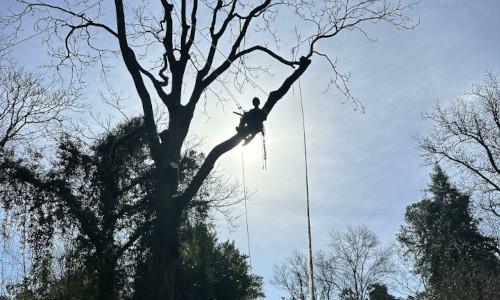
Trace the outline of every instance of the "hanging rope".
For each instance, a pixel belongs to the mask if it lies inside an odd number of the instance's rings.
[[[261,134],[262,140],[262,150],[263,170],[267,170],[267,152],[265,136],[265,127],[263,126]]]
[[[308,170],[307,147],[306,133],[305,124],[305,118],[303,102],[303,98],[300,79],[298,81],[300,101],[301,112],[302,120],[303,138],[305,170],[306,199],[307,223],[308,245],[308,280],[309,300],[315,300],[314,282],[313,271],[313,264],[312,241],[311,229],[310,216],[310,204],[309,187]]]
[[[233,101],[234,102],[238,109],[238,110],[243,111],[243,109],[242,107],[236,98],[231,92],[224,82],[221,81],[221,83],[223,87],[230,96]]]
[[[244,199],[245,219],[246,224],[247,244],[248,256],[250,268],[252,269],[252,263],[251,256],[250,243],[249,224],[248,219],[247,198],[247,193],[245,179],[245,172],[244,153],[244,149],[242,148],[241,154],[242,174],[243,195]]]

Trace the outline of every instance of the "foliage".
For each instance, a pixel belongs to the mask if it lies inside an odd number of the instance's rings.
[[[182,230],[181,241],[181,259],[178,268],[178,287],[176,291],[176,299],[254,299],[258,297],[264,297],[262,290],[262,277],[252,274],[245,255],[241,254],[231,241],[219,242],[216,236],[204,219],[193,225],[187,219]],[[16,295],[16,299],[50,299],[54,300],[77,299],[92,299],[96,288],[93,280],[89,278],[90,274],[73,261],[74,266],[67,264],[62,276],[58,277],[51,274],[50,278],[43,279],[38,276],[31,279],[32,283],[22,282],[10,288],[12,294]],[[50,289],[41,296],[33,291],[33,283],[43,280],[47,281],[46,286]],[[125,299],[126,293],[118,299]],[[121,287],[126,290],[126,285]]]
[[[2,195],[2,206],[10,218],[21,220],[20,226],[25,232],[26,242],[30,245],[33,255],[31,270],[33,282],[28,284],[32,288],[46,282],[35,291],[42,297],[51,291],[50,280],[41,280],[36,274],[50,274],[52,251],[59,242],[69,249],[66,254],[70,266],[76,264],[84,267],[85,278],[96,281],[90,285],[98,288],[88,295],[100,298],[113,298],[114,287],[126,278],[125,273],[119,271],[122,257],[141,235],[148,220],[148,212],[141,207],[149,202],[154,183],[147,177],[150,173],[149,154],[144,142],[144,132],[141,118],[135,118],[104,136],[93,145],[88,147],[82,142],[65,136],[59,144],[56,160],[52,161],[50,167],[24,160],[6,160],[2,167],[8,171]]]
[[[498,252],[492,239],[484,236],[479,232],[477,220],[471,215],[470,206],[470,197],[462,193],[450,184],[447,176],[440,167],[436,166],[432,175],[432,181],[429,187],[430,197],[407,207],[405,216],[406,224],[402,226],[397,238],[405,248],[407,253],[415,257],[415,271],[422,276],[427,283],[430,295],[439,299],[483,299],[476,295],[489,296],[491,283],[496,281],[496,293],[498,293],[498,277],[500,270],[500,262],[498,258]]]
[[[24,160],[16,160],[9,156],[2,164],[2,168],[8,172],[2,178],[2,206],[11,219],[20,219],[19,225],[26,233],[27,241],[34,255],[29,275],[20,283],[10,288],[20,298],[35,294],[37,299],[120,299],[132,297],[139,282],[144,281],[142,269],[149,256],[151,246],[150,221],[154,212],[151,208],[156,188],[150,156],[144,140],[145,134],[141,118],[134,118],[106,134],[94,144],[88,147],[82,142],[66,137],[59,144],[57,159],[48,167]],[[214,279],[207,284],[215,294],[225,290],[232,291],[237,298],[243,295],[261,295],[261,278],[251,274],[245,259],[231,243],[218,243],[214,233],[208,230],[206,223],[213,198],[216,204],[234,194],[233,188],[226,190],[219,185],[224,181],[210,180],[211,186],[204,187],[190,213],[185,215],[181,241],[184,250],[179,270],[182,278],[188,278],[194,284],[204,273]],[[180,180],[189,180],[204,155],[190,149],[180,162]],[[193,271],[191,263],[197,264],[203,260],[202,254],[210,256],[213,261],[205,273],[200,268],[197,279],[182,275]],[[206,244],[198,244],[199,240],[192,240],[193,234],[200,236]],[[62,245],[65,250],[58,255],[53,249]],[[201,253],[196,247],[207,249],[208,253]],[[194,291],[193,297],[201,296]],[[198,226],[190,225],[196,220]]]
[[[397,300],[397,298],[390,294],[389,294],[387,286],[384,284],[374,283],[376,284],[372,284],[369,288],[370,289],[369,296],[369,300]]]
[[[265,296],[262,292],[262,278],[252,274],[247,261],[248,257],[242,254],[235,248],[234,243],[227,241],[222,243],[218,242],[215,233],[204,223],[200,222],[196,224],[185,224],[182,229],[181,258],[177,277],[179,281],[176,294],[179,299],[252,299]]]

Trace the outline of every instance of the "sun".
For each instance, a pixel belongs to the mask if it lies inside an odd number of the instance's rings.
[[[245,165],[249,166],[252,165],[258,164],[259,166],[264,164],[265,154],[265,148],[262,136],[263,135],[259,134],[248,144],[243,146],[242,142],[239,147],[236,148],[235,154],[234,158],[240,160],[244,161]]]

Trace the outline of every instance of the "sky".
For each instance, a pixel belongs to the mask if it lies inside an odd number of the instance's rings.
[[[480,82],[488,70],[500,72],[500,17],[500,2],[495,0],[424,0],[409,13],[420,22],[414,30],[399,30],[384,24],[368,26],[368,33],[377,40],[372,42],[355,32],[346,32],[322,48],[338,60],[338,68],[351,74],[350,90],[362,103],[366,112],[357,111],[337,90],[321,93],[328,81],[325,63],[315,60],[300,81],[303,95],[307,136],[313,246],[314,250],[327,249],[329,241],[329,232],[361,224],[367,225],[386,244],[394,242],[396,234],[403,223],[406,206],[422,199],[429,177],[430,167],[424,165],[414,137],[426,134],[430,124],[422,118],[422,114],[430,111],[437,101],[445,103],[458,97],[472,84]],[[270,300],[285,294],[270,284],[273,266],[295,250],[305,251],[307,245],[304,162],[298,85],[276,106],[266,124],[267,170],[262,170],[261,147],[260,137],[244,148],[239,147],[223,157],[218,164],[219,171],[241,182],[243,151],[246,187],[252,194],[248,203],[248,215],[252,266],[255,273],[264,277],[265,293]],[[205,112],[198,111],[189,138],[201,140],[203,150],[208,151],[216,144],[232,134],[239,118],[231,112],[237,109],[229,102],[223,106],[209,102]],[[248,249],[243,204],[236,207],[237,227],[229,229],[227,223],[220,217],[216,226],[221,240],[230,239],[244,252]],[[41,42],[33,40],[16,47],[14,55],[25,64],[38,63],[44,59],[36,46]],[[258,89],[247,89],[244,94],[235,94],[244,108],[250,109],[252,96],[265,97]],[[277,85],[282,70],[274,70],[274,77],[255,78],[256,82],[266,90],[270,90]],[[112,80],[127,91],[131,84],[129,75],[122,71]],[[94,104],[99,100],[90,83],[86,99]]]

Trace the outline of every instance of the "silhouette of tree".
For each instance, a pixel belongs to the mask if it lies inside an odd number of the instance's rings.
[[[263,54],[280,66],[290,67],[290,72],[275,89],[269,92],[263,106],[264,119],[269,118],[269,114],[296,81],[311,66],[311,59],[324,59],[332,69],[332,82],[350,97],[346,83],[347,77],[338,72],[333,58],[321,51],[321,44],[345,31],[356,30],[365,33],[364,24],[387,22],[399,28],[410,28],[414,25],[404,13],[415,4],[410,0],[304,1],[296,0],[264,0],[257,3],[237,0],[200,1],[192,0],[124,3],[120,0],[114,0],[114,7],[101,0],[92,1],[63,1],[56,3],[41,1],[19,0],[22,10],[4,19],[8,23],[18,25],[35,15],[36,30],[47,31],[49,51],[58,61],[58,67],[68,66],[73,75],[71,81],[81,80],[88,65],[99,62],[105,72],[110,73],[107,57],[117,54],[121,58],[131,77],[142,105],[148,144],[154,165],[153,175],[157,184],[156,194],[151,202],[154,222],[151,228],[151,251],[148,260],[146,293],[150,299],[174,299],[175,275],[180,252],[179,233],[182,217],[220,157],[238,145],[244,138],[253,134],[255,126],[240,130],[211,150],[185,189],[179,189],[179,167],[183,145],[200,101],[213,85],[232,72],[236,83],[241,77],[245,83],[254,68],[248,65],[248,58]],[[281,53],[282,47],[273,47],[269,42],[278,41],[274,24],[279,24],[277,17],[290,19],[290,13],[297,19],[297,43],[291,46],[291,53],[288,58]],[[158,98],[168,111],[168,129],[160,133],[154,118],[153,98]],[[210,41],[209,49],[200,50],[203,41]],[[193,76],[192,86],[188,85],[188,74]],[[222,52],[223,58],[216,57]]]
[[[145,129],[142,118],[133,118],[106,134],[89,147],[82,142],[66,136],[58,146],[57,158],[48,169],[43,163],[6,158],[2,163],[2,204],[7,218],[19,223],[32,250],[33,258],[30,275],[18,288],[17,294],[32,293],[46,298],[69,297],[67,293],[80,293],[88,299],[110,299],[123,298],[132,288],[125,288],[130,280],[140,280],[135,274],[145,254],[151,251],[149,242],[152,212],[150,202],[156,186],[152,175],[153,167],[147,146]],[[207,180],[200,194],[193,201],[197,210],[208,214],[208,209],[219,204],[228,205],[227,199],[239,195],[232,185],[222,188],[218,180]],[[204,156],[189,149],[180,160],[180,171],[181,185],[191,178]],[[222,251],[241,265],[240,271],[249,271],[243,268],[245,261],[233,246],[219,251],[211,250],[216,254]],[[54,259],[66,260],[60,271],[62,277],[55,282],[51,277],[54,272],[52,267]],[[67,250],[58,258],[53,252],[53,246],[64,243]],[[60,289],[66,283],[76,286],[80,283],[79,289]],[[248,280],[244,273],[238,275],[253,284],[258,292],[258,281]],[[216,243],[206,238],[208,242]]]
[[[430,197],[407,207],[405,216],[406,224],[402,226],[397,238],[407,251],[407,255],[415,256],[415,271],[422,276],[427,283],[428,292],[439,299],[494,299],[493,295],[498,295],[498,282],[500,271],[500,262],[495,244],[493,239],[483,236],[478,229],[477,220],[472,217],[470,210],[470,200],[469,196],[460,192],[449,183],[449,179],[440,167],[436,165],[432,177],[432,181],[429,187]]]
[[[392,254],[390,249],[381,247],[375,234],[365,226],[361,226],[355,228],[349,227],[346,232],[333,232],[330,244],[332,251],[332,255],[335,259],[336,271],[336,276],[338,284],[344,290],[351,289],[354,299],[359,300],[365,299],[368,295],[369,291],[369,287],[373,284],[382,282],[386,277],[394,272],[394,266],[391,260]]]
[[[375,283],[375,284],[370,285],[369,300],[397,300],[397,298],[390,294],[389,295],[388,289],[386,285],[382,284]]]
[[[32,144],[37,140],[49,134],[53,134],[56,128],[60,128],[61,124],[68,118],[67,113],[72,110],[81,109],[77,103],[77,95],[73,92],[64,90],[58,87],[56,82],[48,82],[44,80],[42,75],[25,71],[23,68],[16,67],[6,58],[0,57],[0,155],[2,155],[8,143],[16,143],[25,146]],[[16,150],[19,151],[21,147]]]
[[[442,161],[459,170],[463,174],[464,189],[479,193],[481,207],[500,218],[500,87],[498,77],[490,71],[482,83],[475,85],[465,93],[465,95],[449,105],[444,107],[438,104],[431,113],[425,116],[433,122],[433,128],[428,135],[420,139],[420,146],[424,154],[431,164],[437,160]]]
[[[36,295],[48,297],[51,281],[41,278],[39,274],[51,274],[52,246],[69,238],[71,247],[66,254],[71,266],[78,265],[84,267],[85,278],[91,281],[86,292],[89,297],[96,299],[113,299],[117,296],[115,288],[120,281],[119,263],[123,256],[142,236],[147,227],[150,216],[146,209],[154,185],[149,178],[152,167],[146,163],[150,160],[145,141],[145,132],[141,118],[136,118],[110,132],[89,148],[83,142],[67,137],[60,142],[57,153],[57,158],[48,169],[36,162],[17,160],[6,160],[2,166],[6,173],[2,198],[3,207],[12,219],[23,220],[22,227],[28,231],[27,242],[31,246],[33,259],[31,270],[32,275],[27,283]]]
[[[206,298],[211,299],[255,299],[259,297],[264,297],[262,290],[262,278],[258,276],[251,274],[250,267],[247,262],[247,256],[240,253],[232,242],[218,242],[215,233],[209,229],[209,225],[202,222],[197,222],[193,224],[189,223],[181,228],[181,256],[178,274],[178,284],[176,287],[176,295],[177,299],[202,299]]]
[[[367,298],[373,284],[379,284],[395,271],[391,258],[393,253],[390,249],[381,247],[375,234],[365,226],[350,227],[344,232],[333,231],[331,235],[330,246],[327,252],[318,252],[314,257],[316,293],[320,299],[335,299],[336,295],[342,299],[363,300]],[[272,283],[276,286],[287,291],[291,299],[306,299],[307,292],[307,260],[302,253],[296,252],[283,262],[275,266]]]
[[[281,289],[285,290],[288,294],[289,298],[282,297],[283,299],[302,300],[306,299],[308,294],[307,260],[304,254],[297,251],[295,251],[292,255],[288,257],[282,262],[274,266],[272,284]]]

